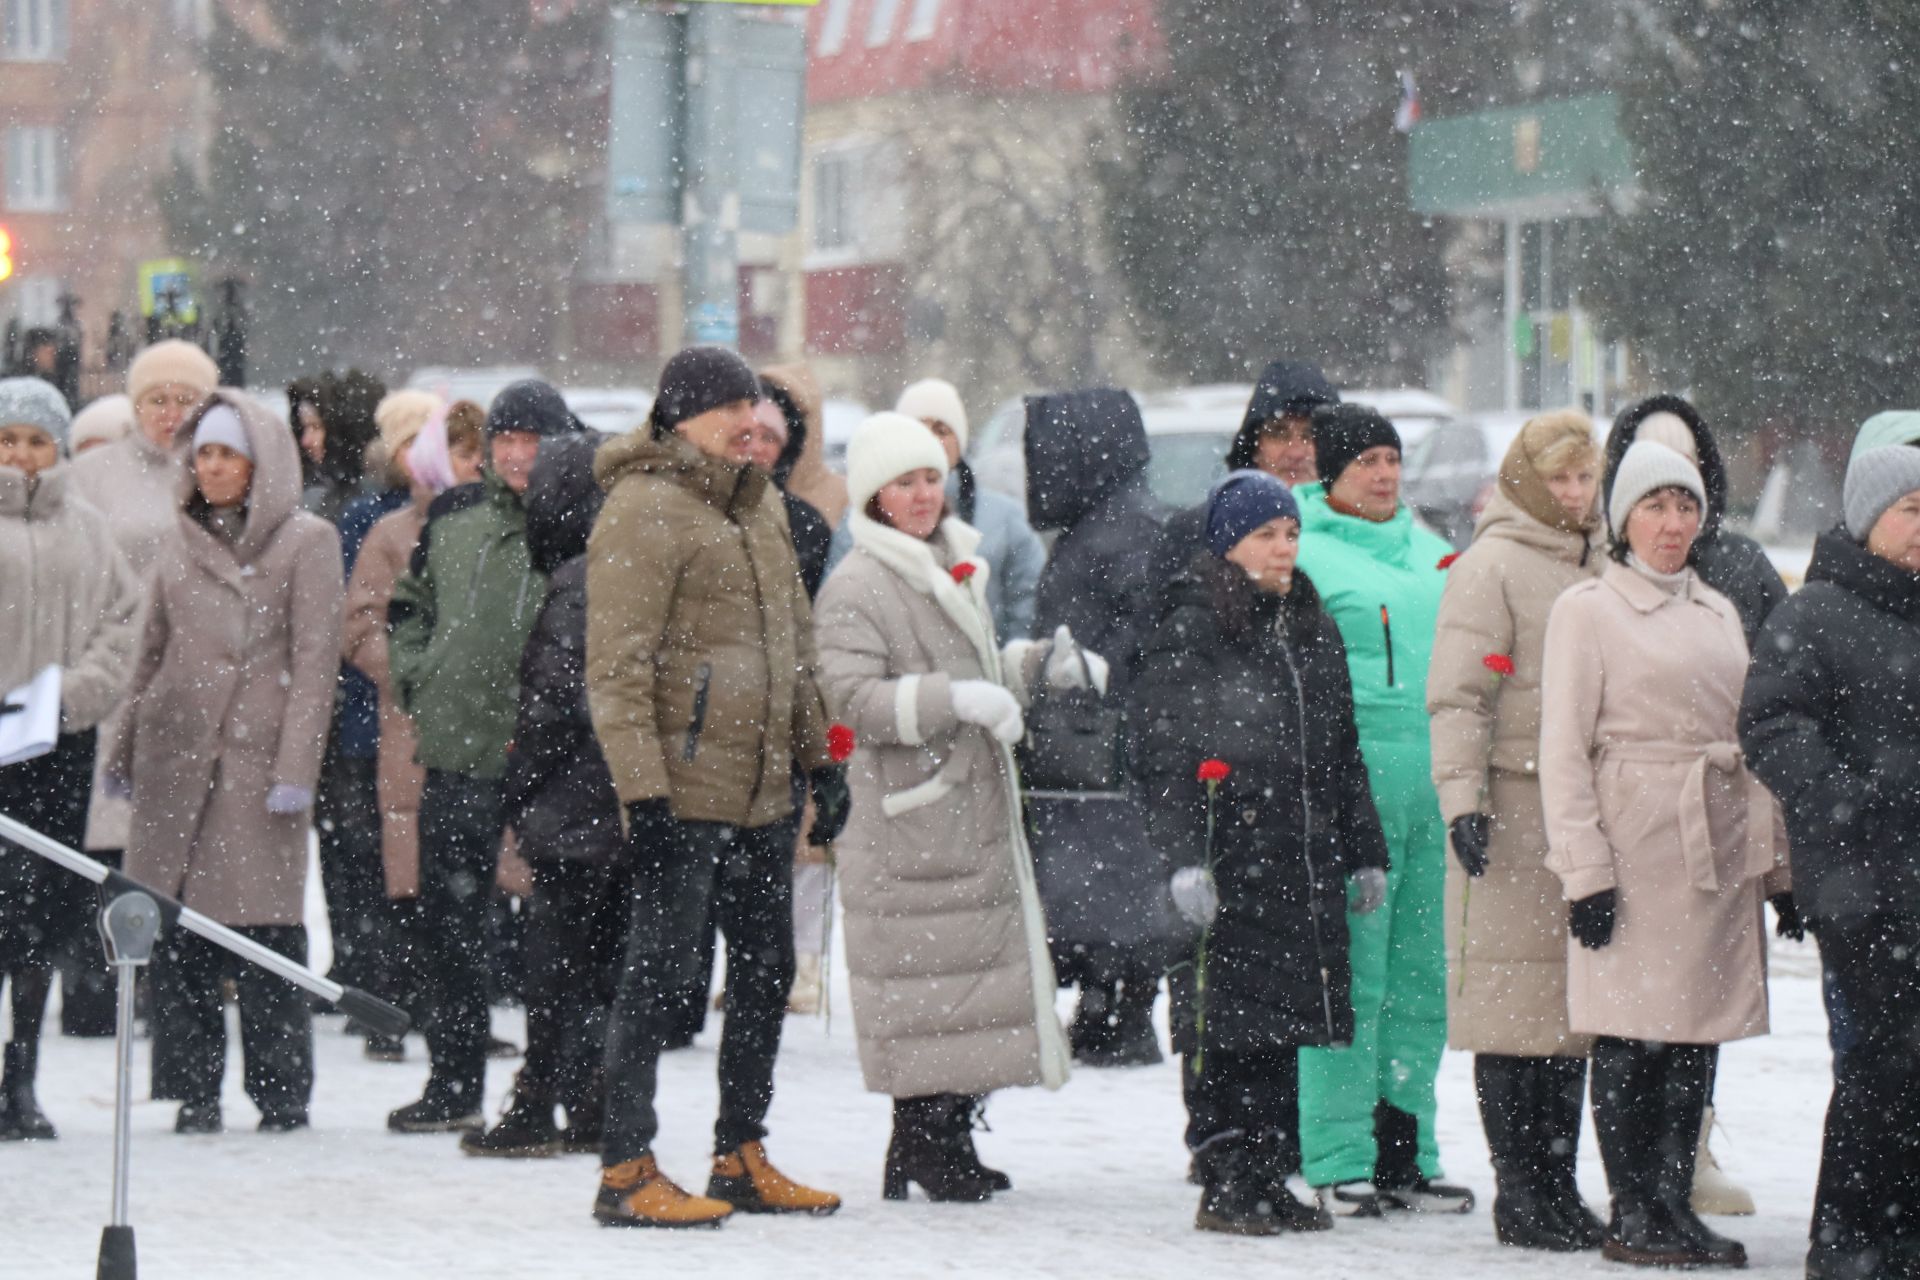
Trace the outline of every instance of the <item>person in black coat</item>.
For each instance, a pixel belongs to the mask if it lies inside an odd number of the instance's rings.
[[[1276,359],[1262,371],[1226,458],[1226,471],[1257,470],[1273,475],[1290,488],[1318,478],[1311,422],[1313,410],[1323,405],[1340,403],[1340,395],[1317,364]],[[1166,587],[1181,578],[1193,556],[1206,548],[1206,502],[1174,514],[1167,522],[1153,552],[1154,580]]]
[[[1920,501],[1920,448],[1895,444],[1855,456],[1844,484],[1845,526],[1818,538],[1804,587],[1770,615],[1753,650],[1739,718],[1740,739],[1751,768],[1776,795],[1784,812],[1792,851],[1793,896],[1780,921],[1781,933],[1795,932],[1802,919],[1818,940],[1832,1017],[1852,1032],[1836,1056],[1812,1226],[1807,1275],[1858,1277],[1920,1274],[1920,1232],[1913,1224],[1913,1188],[1920,1179],[1920,861],[1914,846],[1920,827]]]
[[[783,385],[765,378],[761,379],[761,399],[756,407],[755,454],[753,461],[771,474],[785,506],[800,570],[809,599],[816,597],[826,575],[833,532],[819,509],[788,491],[789,481],[807,443],[807,418]]]
[[[519,1157],[597,1150],[604,1091],[600,1065],[606,1015],[626,921],[626,884],[619,862],[623,827],[616,792],[588,713],[584,676],[586,623],[586,546],[604,494],[592,476],[592,459],[604,436],[577,434],[543,441],[526,493],[528,551],[534,570],[548,577],[548,592],[521,655],[517,720],[503,787],[504,809],[534,875],[526,937],[527,1052],[508,1108],[492,1130],[464,1135],[461,1146],[469,1155]],[[564,1133],[554,1123],[554,1104],[564,1106],[568,1123]]]
[[[1331,1219],[1294,1199],[1283,1180],[1298,1165],[1298,1047],[1340,1045],[1353,1037],[1346,911],[1350,876],[1360,908],[1383,897],[1388,854],[1360,751],[1344,645],[1308,577],[1292,569],[1300,538],[1297,508],[1285,485],[1265,473],[1240,470],[1218,485],[1209,504],[1208,543],[1168,588],[1168,608],[1146,649],[1134,689],[1135,773],[1155,843],[1175,868],[1171,891],[1182,916],[1206,932],[1204,987],[1175,1019],[1175,1047],[1182,1055],[1196,1170],[1205,1187],[1197,1227],[1244,1234],[1331,1227]],[[1199,769],[1212,761],[1230,770],[1215,786],[1209,849],[1208,790]]]
[[[1703,580],[1734,604],[1750,647],[1770,612],[1788,597],[1785,583],[1763,549],[1752,539],[1724,528],[1729,487],[1724,460],[1700,411],[1682,397],[1662,393],[1643,400],[1616,417],[1605,446],[1602,510],[1610,503],[1616,473],[1630,446],[1638,439],[1650,439],[1674,449],[1696,465],[1706,490],[1708,507],[1689,562]]]
[[[1050,638],[1064,625],[1082,650],[1101,655],[1111,665],[1104,706],[1124,709],[1157,591],[1145,550],[1154,544],[1166,512],[1147,487],[1148,441],[1137,404],[1125,390],[1103,388],[1028,397],[1024,440],[1029,518],[1036,531],[1061,530],[1039,580],[1033,635]],[[1161,1060],[1150,1015],[1174,926],[1164,905],[1164,862],[1147,839],[1137,798],[1123,790],[1047,794],[1029,780],[1027,815],[1057,974],[1080,987],[1080,1004],[1069,1033],[1076,1059],[1091,1065],[1137,1065]],[[1065,745],[1049,736],[1045,694],[1036,695],[1026,769],[1044,777],[1047,759]]]

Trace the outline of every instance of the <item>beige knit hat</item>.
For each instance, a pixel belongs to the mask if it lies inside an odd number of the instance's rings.
[[[374,421],[387,457],[395,457],[408,447],[435,412],[442,409],[444,402],[439,396],[425,390],[403,389],[389,393],[380,400],[374,412]]]
[[[169,339],[145,348],[131,363],[127,377],[127,394],[136,404],[145,392],[159,385],[180,384],[204,394],[212,392],[220,384],[216,363],[199,347],[180,339]]]
[[[69,441],[71,450],[76,456],[92,444],[109,444],[128,436],[134,428],[134,417],[131,399],[122,393],[97,398],[88,404],[74,417]]]
[[[969,423],[965,408],[957,390],[951,382],[937,378],[927,378],[911,384],[903,390],[896,404],[894,412],[923,421],[931,420],[943,423],[954,432],[963,454],[969,444]]]

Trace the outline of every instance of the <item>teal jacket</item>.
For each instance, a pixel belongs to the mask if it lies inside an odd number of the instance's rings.
[[[1360,739],[1428,741],[1429,723],[1425,702],[1428,670],[1445,576],[1441,561],[1453,553],[1447,541],[1417,525],[1404,504],[1390,521],[1379,523],[1333,511],[1318,481],[1296,488],[1302,524],[1298,567],[1309,576],[1320,593],[1323,608],[1335,619],[1346,648]]]
[[[417,761],[425,767],[483,778],[502,777],[516,721],[520,656],[545,595],[546,579],[531,566],[521,498],[490,472],[481,484],[460,487],[436,498],[407,574],[397,581],[388,612],[390,669],[394,691],[418,731]]]

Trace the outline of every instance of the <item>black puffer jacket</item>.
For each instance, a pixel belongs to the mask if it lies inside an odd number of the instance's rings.
[[[779,384],[762,379],[762,391],[780,410],[788,428],[788,440],[774,466],[773,477],[783,499],[802,580],[809,599],[816,598],[829,566],[833,530],[819,510],[789,491],[788,484],[808,442],[808,420],[790,394]]]
[[[1346,1042],[1352,1035],[1346,916],[1346,876],[1359,867],[1387,867],[1388,855],[1359,748],[1344,646],[1307,576],[1299,574],[1286,598],[1259,594],[1240,571],[1202,552],[1168,590],[1168,612],[1153,634],[1135,687],[1136,781],[1145,798],[1152,837],[1174,867],[1205,863],[1208,789],[1196,777],[1200,762],[1216,758],[1232,767],[1215,800],[1214,874],[1222,905],[1209,940],[1207,1044],[1230,1050]]]
[[[521,656],[516,734],[509,750],[504,793],[509,820],[519,833],[522,854],[530,860],[612,861],[621,846],[621,818],[617,797],[588,712],[584,676],[586,623],[586,544],[603,495],[592,474],[592,459],[604,436],[582,434],[543,441],[526,493],[528,550],[536,572],[548,575],[548,591]]]
[[[1340,403],[1340,395],[1316,364],[1276,359],[1263,370],[1225,460],[1227,471],[1256,469],[1256,448],[1261,430],[1271,420],[1292,413],[1310,414],[1314,407]],[[1207,503],[1203,502],[1171,515],[1155,544],[1152,562],[1153,578],[1165,588],[1182,578],[1192,556],[1205,549]],[[1168,602],[1163,598],[1154,616],[1161,616]]]
[[[1870,553],[1836,530],[1818,538],[1805,586],[1772,613],[1755,644],[1739,717],[1740,738],[1751,768],[1774,793],[1784,809],[1789,832],[1795,899],[1810,920],[1846,920],[1881,911],[1920,912],[1920,577]]]
[[[1692,551],[1691,563],[1707,584],[1728,597],[1738,611],[1750,648],[1768,616],[1788,595],[1785,583],[1762,548],[1751,539],[1723,528],[1729,486],[1723,458],[1703,417],[1691,403],[1677,395],[1657,395],[1638,402],[1616,418],[1606,443],[1602,511],[1610,506],[1615,477],[1628,448],[1635,442],[1641,424],[1654,413],[1669,412],[1685,422],[1692,434],[1707,499],[1707,512]]]
[[[1099,389],[1028,398],[1025,437],[1029,517],[1035,530],[1063,530],[1038,581],[1034,636],[1048,639],[1062,623],[1069,626],[1077,642],[1110,662],[1109,705],[1122,707],[1152,620],[1148,615],[1157,591],[1145,550],[1153,545],[1164,512],[1146,488],[1147,440],[1137,403],[1123,390]],[[1058,974],[1065,980],[1102,980],[1163,962],[1179,933],[1166,898],[1166,863],[1147,837],[1138,796],[1123,792],[1067,797],[1028,797],[1029,831]],[[1049,751],[1049,742],[1036,734],[1028,757]]]

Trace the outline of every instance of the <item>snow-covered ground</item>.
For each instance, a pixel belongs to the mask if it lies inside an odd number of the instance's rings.
[[[597,1227],[588,1215],[597,1169],[591,1157],[509,1163],[462,1157],[451,1138],[392,1136],[383,1129],[385,1111],[416,1096],[427,1069],[417,1037],[405,1065],[367,1063],[336,1017],[321,1018],[313,1130],[275,1138],[256,1134],[233,1056],[226,1093],[229,1133],[213,1138],[176,1138],[171,1103],[136,1103],[132,1201],[144,1280],[345,1277],[355,1280],[651,1274],[685,1276],[1186,1276],[1261,1268],[1320,1277],[1554,1277],[1615,1272],[1596,1255],[1558,1257],[1499,1249],[1485,1208],[1493,1186],[1471,1092],[1470,1058],[1449,1053],[1441,1081],[1440,1135],[1450,1174],[1479,1191],[1483,1206],[1468,1218],[1349,1223],[1324,1236],[1241,1241],[1192,1230],[1196,1192],[1186,1185],[1176,1067],[1079,1072],[1059,1094],[1018,1090],[995,1098],[982,1153],[1013,1176],[1017,1189],[981,1207],[883,1203],[878,1193],[890,1106],[861,1088],[848,1016],[838,1011],[830,1028],[819,1019],[789,1019],[772,1120],[771,1152],[784,1168],[846,1196],[842,1213],[828,1220],[740,1219],[715,1233],[614,1232]],[[1759,1217],[1722,1223],[1749,1246],[1755,1276],[1799,1276],[1829,1075],[1813,949],[1787,944],[1775,951],[1774,1035],[1727,1049],[1720,1084],[1722,1162],[1757,1194]],[[108,1212],[112,1044],[49,1037],[40,1097],[63,1134],[56,1144],[0,1145],[0,1277],[90,1276],[99,1227]],[[697,1046],[664,1061],[661,1154],[667,1171],[689,1186],[703,1185],[714,1104],[716,1020]],[[1604,1178],[1589,1135],[1581,1180],[1590,1199],[1604,1203]],[[495,1100],[507,1089],[515,1063],[493,1063],[488,1087]],[[519,1038],[520,1016],[498,1014],[498,1029]],[[146,1044],[138,1055],[144,1094]],[[848,1008],[841,982],[834,1008]]]

